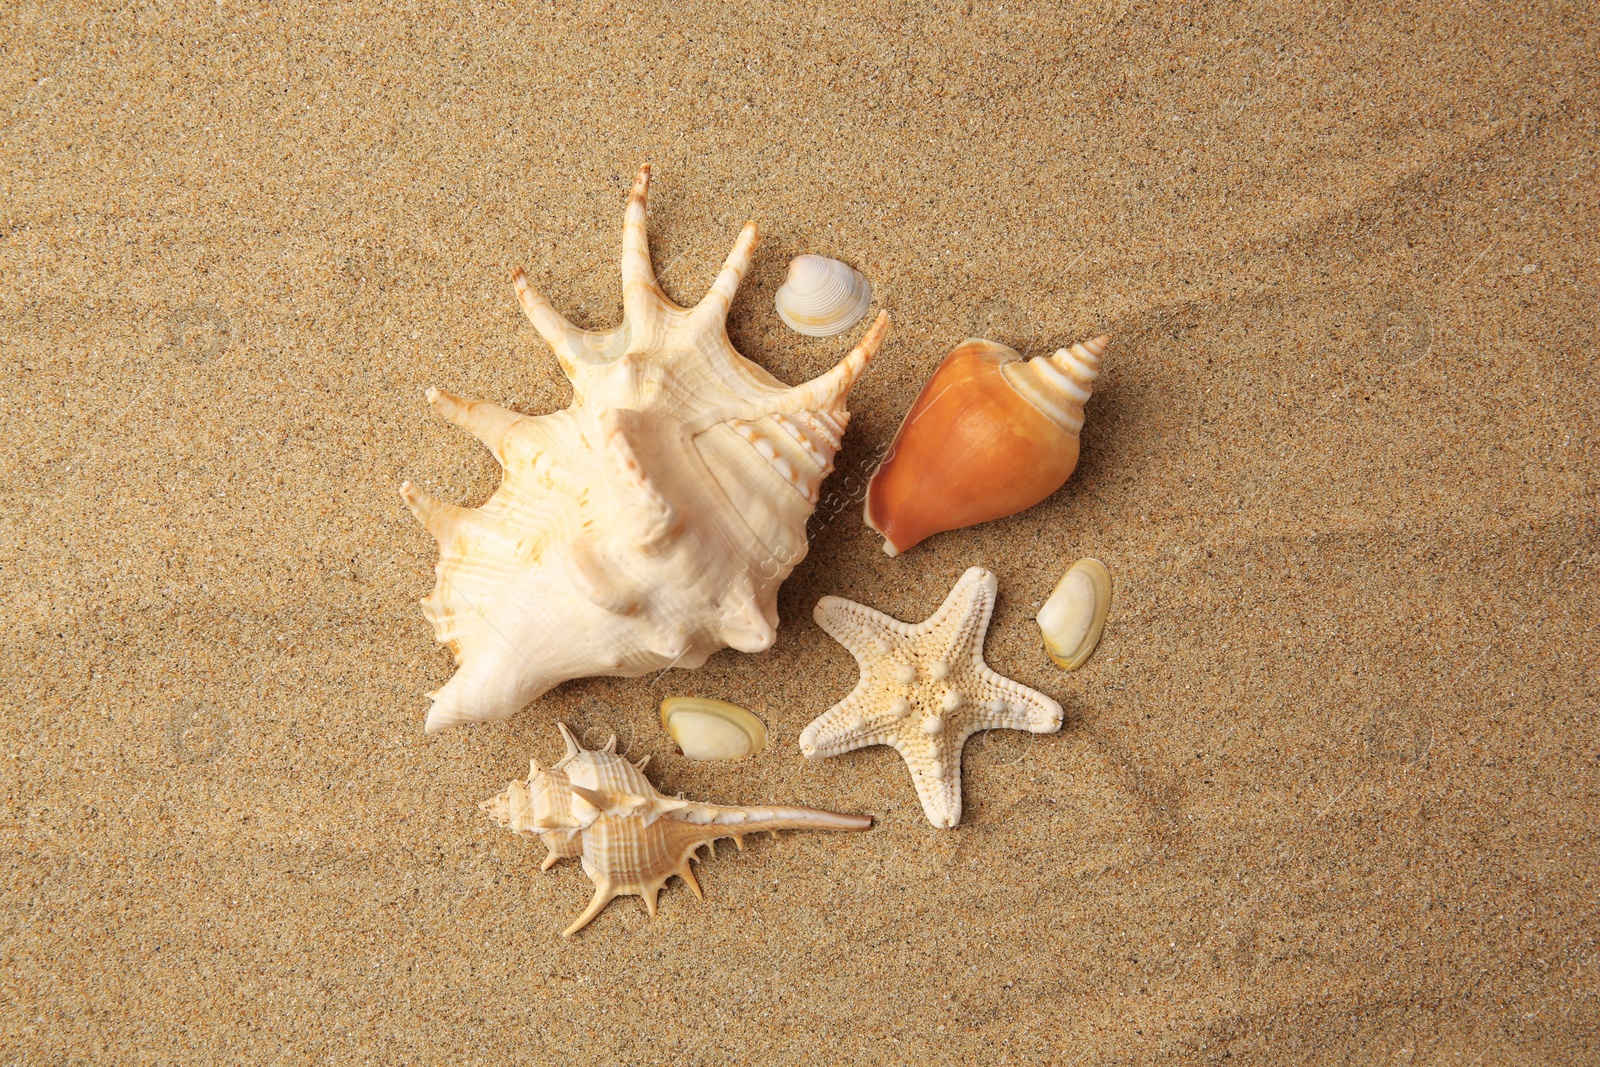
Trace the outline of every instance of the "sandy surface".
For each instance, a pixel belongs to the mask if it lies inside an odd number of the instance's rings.
[[[0,356],[3,360],[4,787],[0,1063],[1280,1063],[1575,1064],[1600,1057],[1596,876],[1597,740],[1597,19],[1585,3],[1431,5],[1381,16],[1346,4],[841,4],[823,8],[467,3],[300,11],[224,1],[187,5],[5,5],[0,30]],[[456,502],[480,503],[497,483],[491,457],[422,404],[429,384],[543,413],[567,403],[569,387],[515,305],[508,274],[518,265],[580,324],[614,324],[622,197],[643,161],[656,164],[651,239],[670,294],[697,298],[747,216],[766,233],[730,325],[743,352],[788,382],[825,370],[857,336],[813,342],[783,328],[770,305],[790,255],[820,251],[860,265],[897,325],[857,392],[840,475],[860,475],[938,359],[969,332],[1037,351],[1104,330],[1114,338],[1071,484],[1035,510],[886,558],[853,504],[823,526],[782,596],[777,646],[652,679],[572,682],[506,723],[424,738],[425,696],[451,669],[414,602],[431,588],[434,546],[395,496],[402,477]],[[973,563],[1002,581],[988,661],[1067,706],[1060,735],[986,734],[967,746],[964,824],[939,832],[924,822],[899,757],[882,747],[810,764],[795,749],[800,729],[855,684],[855,664],[810,618],[818,597],[838,593],[919,620]],[[656,920],[623,899],[574,940],[556,936],[591,894],[575,863],[538,873],[542,847],[494,827],[475,805],[559,747],[557,718],[646,754],[661,789],[724,802],[792,801],[875,815],[869,835],[790,834],[703,863],[704,904],[674,883]],[[1067,563],[1098,555],[1118,581],[1114,613],[1095,659],[1073,676],[1046,661],[1030,616]],[[690,765],[655,725],[659,699],[686,691],[743,702],[770,723],[776,747],[742,767]]]

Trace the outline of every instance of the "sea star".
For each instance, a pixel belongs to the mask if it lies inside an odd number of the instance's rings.
[[[999,675],[983,661],[983,643],[996,600],[997,578],[982,567],[969,567],[934,615],[916,625],[905,623],[856,602],[837,597],[822,597],[813,613],[818,624],[856,657],[861,667],[861,680],[847,697],[807,726],[800,736],[800,748],[808,758],[825,758],[880,743],[894,747],[905,759],[927,818],[935,827],[955,827],[961,816],[960,762],[965,740],[976,731],[1001,727],[1049,734],[1061,728],[1062,706],[1045,695]]]

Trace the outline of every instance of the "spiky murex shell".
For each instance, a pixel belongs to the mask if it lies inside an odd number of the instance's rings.
[[[568,937],[589,923],[615,896],[641,895],[651,916],[657,912],[657,895],[673,876],[681,877],[697,897],[703,897],[691,865],[701,846],[729,836],[741,845],[745,834],[792,829],[864,831],[872,826],[872,818],[800,807],[715,805],[667,797],[656,791],[642,772],[648,757],[635,765],[615,752],[615,736],[600,750],[583,749],[565,725],[557,723],[568,750],[549,770],[532,761],[528,780],[512,780],[506,791],[478,805],[496,822],[519,834],[538,834],[550,850],[540,869],[547,869],[561,858],[577,856],[596,889],[590,905],[562,934]]]
[[[880,314],[859,345],[839,364],[814,381],[790,388],[736,352],[726,332],[727,310],[757,243],[756,225],[747,222],[709,293],[693,308],[678,307],[659,288],[650,260],[645,225],[649,166],[642,169],[628,197],[622,251],[624,321],[611,332],[588,332],[569,324],[515,271],[514,279],[522,307],[574,386],[573,403],[565,410],[534,417],[430,388],[427,399],[435,411],[479,437],[503,467],[501,486],[481,508],[464,508],[434,500],[406,481],[400,495],[441,546],[434,592],[420,603],[440,642],[452,649],[458,670],[432,697],[426,730],[507,717],[564,680],[597,675],[636,677],[672,666],[694,668],[723,646],[755,653],[775,640],[777,589],[807,552],[806,526],[849,419],[845,397],[887,334],[887,314]]]

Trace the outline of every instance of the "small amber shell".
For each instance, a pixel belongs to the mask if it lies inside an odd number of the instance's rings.
[[[1112,595],[1112,580],[1106,567],[1098,559],[1086,558],[1077,561],[1066,573],[1038,613],[1036,619],[1042,633],[1047,653],[1056,664],[1066,670],[1076,670],[1086,662],[1096,647],[1103,631]]]
[[[716,699],[689,697],[668,697],[661,704],[661,722],[686,757],[696,761],[742,759],[760,753],[767,745],[767,731],[760,719],[740,706]]]
[[[1009,347],[981,339],[966,339],[941,363],[908,412],[885,459],[868,485],[865,522],[885,537],[884,551],[893,556],[937,533],[1012,515],[1044,500],[1062,486],[1077,465],[1084,403],[1088,400],[1108,339],[1101,337],[1028,360]]]

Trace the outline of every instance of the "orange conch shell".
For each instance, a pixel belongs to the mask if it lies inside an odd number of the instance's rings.
[[[884,551],[893,556],[934,534],[1015,514],[1044,500],[1065,483],[1077,464],[1084,403],[1088,400],[1108,339],[1101,337],[1025,361],[1016,350],[987,340],[967,339],[947,356],[912,405],[886,457],[869,483],[865,515],[867,524],[885,537]]]

